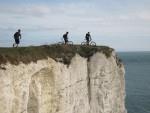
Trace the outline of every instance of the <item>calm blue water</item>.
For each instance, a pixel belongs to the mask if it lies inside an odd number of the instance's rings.
[[[126,71],[126,77],[125,75],[126,83],[126,95],[127,93],[126,100],[126,107],[128,111],[128,113],[150,113],[150,52],[121,52],[123,53],[118,53],[120,57],[123,61],[125,65]]]

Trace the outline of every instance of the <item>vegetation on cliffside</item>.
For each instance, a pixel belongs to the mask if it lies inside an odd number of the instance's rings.
[[[46,58],[50,57],[57,61],[63,62],[65,64],[69,64],[73,56],[77,53],[83,57],[90,58],[93,54],[97,52],[101,52],[105,54],[108,57],[110,57],[111,53],[112,53],[113,49],[105,46],[95,46],[97,47],[89,46],[83,46],[75,45],[71,46],[67,45],[44,45],[42,46],[32,46],[28,47],[10,48],[0,48],[0,64],[6,64],[8,62],[15,65],[19,64],[19,62],[23,62],[23,63],[27,64],[31,62],[36,62],[37,60],[48,59]]]

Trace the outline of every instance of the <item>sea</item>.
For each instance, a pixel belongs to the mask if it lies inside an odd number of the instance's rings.
[[[150,52],[118,52],[118,56],[122,59],[123,64],[124,62],[126,72],[125,76],[126,84],[126,106],[128,113],[150,113]]]

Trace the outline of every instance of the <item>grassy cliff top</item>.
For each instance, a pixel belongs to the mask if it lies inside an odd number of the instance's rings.
[[[38,60],[47,59],[49,57],[53,58],[54,60],[58,61],[58,59],[63,59],[59,61],[61,61],[65,64],[70,64],[70,62],[73,56],[77,53],[83,57],[89,58],[91,56],[95,53],[97,52],[101,52],[105,54],[108,58],[110,56],[113,50],[114,49],[104,46],[98,46],[94,47],[90,46],[83,46],[75,45],[71,46],[67,45],[45,45],[41,46],[32,46],[28,47],[10,48],[0,48],[0,65],[2,64],[6,64],[8,62],[12,63],[10,64],[18,65],[20,61],[26,64],[27,64],[31,62],[36,62]]]

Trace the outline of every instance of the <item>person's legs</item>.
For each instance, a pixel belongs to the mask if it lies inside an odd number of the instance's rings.
[[[65,45],[67,43],[66,39],[65,41]]]
[[[89,40],[88,39],[86,43],[87,43],[88,46],[89,44]]]
[[[15,43],[13,43],[13,47],[15,47]]]
[[[68,42],[67,38],[66,40],[65,38],[65,44],[69,43]]]
[[[17,48],[20,42],[19,39],[16,39],[16,46]]]
[[[17,39],[16,38],[14,44],[13,42],[13,47],[15,47],[17,43]]]

